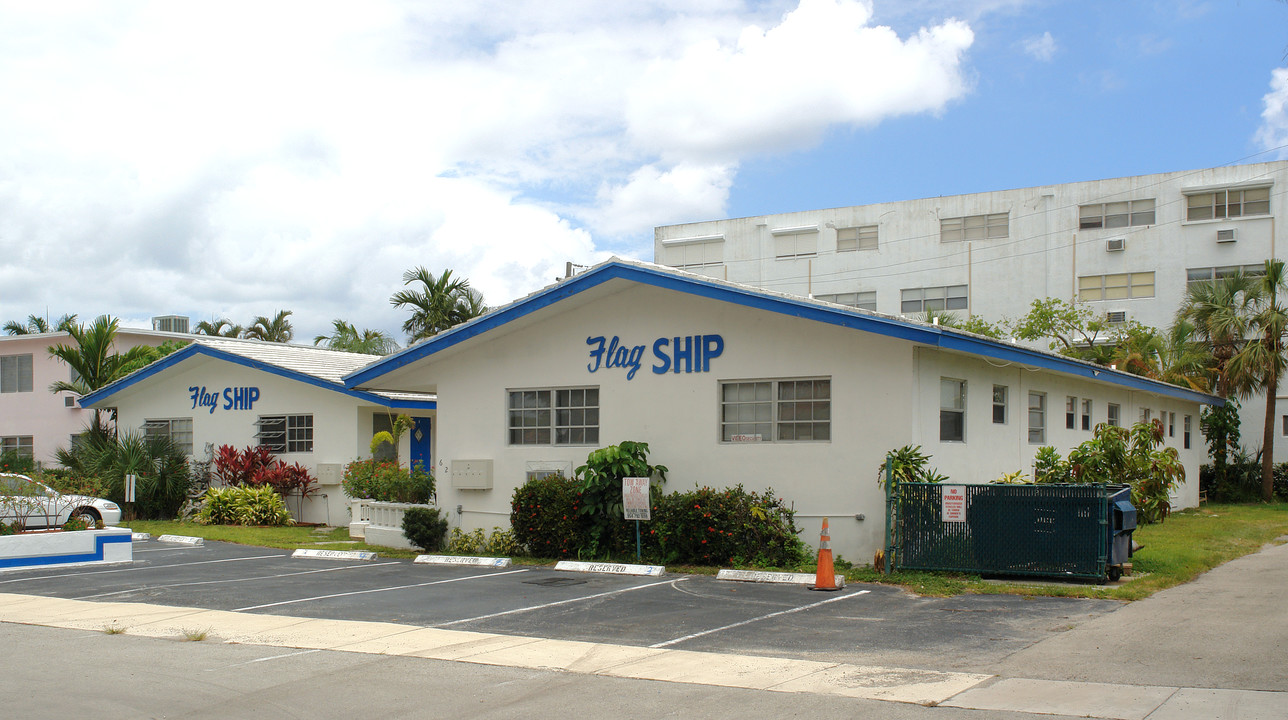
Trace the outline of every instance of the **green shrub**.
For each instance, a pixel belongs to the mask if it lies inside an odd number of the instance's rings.
[[[268,485],[218,488],[210,488],[203,498],[204,506],[198,515],[198,522],[209,525],[218,524],[279,526],[292,525],[293,521],[282,497]]]
[[[0,472],[13,473],[31,475],[35,469],[34,458],[19,453],[15,450],[7,450],[0,453]]]
[[[411,469],[404,468],[392,461],[356,460],[346,465],[342,486],[349,497],[357,499],[365,498],[379,501],[423,504],[429,502],[435,495],[435,483],[433,475],[425,471],[420,463],[415,463]]]
[[[91,529],[91,522],[86,518],[82,516],[73,516],[66,521],[62,527],[63,531],[82,531]]]
[[[140,432],[123,431],[116,438],[88,432],[84,436],[84,442],[73,450],[59,449],[56,454],[59,463],[66,468],[71,483],[92,482],[104,492],[92,493],[120,504],[124,502],[125,475],[137,475],[136,494],[132,509],[134,517],[141,519],[172,519],[186,500],[190,484],[190,468],[185,454],[178,450],[167,436],[147,436]]]
[[[521,548],[513,531],[494,527],[482,549],[482,554],[491,557],[510,557],[520,553]]]
[[[808,559],[807,548],[797,535],[793,512],[770,489],[763,493],[749,492],[739,486],[719,490],[706,487],[683,493],[671,493],[655,503],[652,521],[642,525],[647,545],[661,562],[710,565],[749,564],[764,567],[791,567]]]
[[[580,483],[564,477],[560,472],[531,480],[516,489],[512,496],[511,526],[516,542],[534,556],[553,558],[575,558],[589,543],[589,519],[580,513]]]
[[[452,529],[446,548],[448,553],[462,555],[478,555],[485,543],[484,532],[480,527],[467,533],[458,527]]]
[[[446,517],[440,517],[440,512],[438,508],[413,507],[407,509],[404,515],[402,525],[404,535],[409,541],[414,546],[430,552],[438,550],[442,545],[447,531],[448,521]]]

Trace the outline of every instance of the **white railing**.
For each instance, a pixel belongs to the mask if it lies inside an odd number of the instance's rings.
[[[365,529],[370,523],[370,505],[375,501],[368,499],[350,499],[350,514],[349,533],[351,538],[361,539],[365,537]]]
[[[402,527],[404,515],[408,508],[420,507],[429,508],[433,506],[422,504],[380,502],[368,500],[361,500],[354,503],[361,503],[362,507],[355,508],[355,516],[362,518],[365,511],[366,519],[361,535],[368,544],[407,549],[416,549],[405,537]],[[349,531],[353,534],[353,523]]]

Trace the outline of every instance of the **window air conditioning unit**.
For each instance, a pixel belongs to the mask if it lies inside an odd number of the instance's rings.
[[[65,406],[67,408],[76,408],[76,401],[73,396],[67,395],[69,396],[64,396]]]
[[[1106,321],[1111,324],[1122,324],[1126,322],[1126,311],[1119,310],[1121,311],[1110,311],[1106,313]]]
[[[1125,248],[1125,238],[1111,238],[1106,241],[1106,248],[1107,252],[1122,252]]]
[[[1237,239],[1235,228],[1230,228],[1226,229],[1218,229],[1216,232],[1216,242],[1221,243],[1235,242]]]

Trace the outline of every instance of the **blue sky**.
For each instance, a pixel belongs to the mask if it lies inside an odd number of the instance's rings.
[[[586,265],[615,254],[651,261],[654,225],[1069,182],[1284,158],[1288,132],[1288,2],[1265,0],[1156,2],[751,0],[475,0],[471,2],[198,2],[32,3],[0,2],[0,321],[42,315],[111,313],[138,327],[158,313],[241,322],[290,308],[300,341],[309,342],[337,317],[396,335],[404,315],[387,304],[407,268],[454,269],[498,305],[553,281],[568,260]]]

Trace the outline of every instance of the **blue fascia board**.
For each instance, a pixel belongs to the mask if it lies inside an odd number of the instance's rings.
[[[81,398],[79,404],[83,407],[89,407],[101,402],[134,385],[195,356],[205,356],[328,390],[393,409],[436,410],[436,401],[420,401],[404,399],[390,399],[371,392],[351,389],[302,372],[291,370],[194,342],[183,348],[120,380]]]
[[[1208,405],[1224,405],[1225,401],[1219,397],[995,340],[947,331],[939,327],[913,323],[894,317],[873,315],[845,308],[824,306],[808,300],[768,294],[753,288],[738,287],[635,265],[609,261],[521,300],[451,329],[360,369],[344,378],[346,387],[354,388],[400,368],[615,279],[620,279],[743,306],[1000,360],[1020,363],[1044,369]]]

